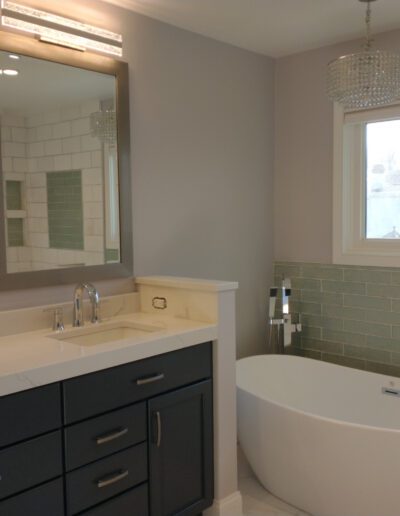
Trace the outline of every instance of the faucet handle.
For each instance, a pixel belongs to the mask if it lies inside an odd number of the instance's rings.
[[[53,331],[61,332],[64,331],[63,312],[63,308],[61,307],[50,307],[52,308],[44,309],[43,312],[49,312],[53,313],[53,325],[52,327]]]

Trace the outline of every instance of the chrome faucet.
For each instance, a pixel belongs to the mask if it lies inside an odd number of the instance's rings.
[[[83,308],[83,294],[86,289],[88,293],[91,304],[92,311],[91,318],[92,323],[99,323],[99,304],[100,298],[99,294],[97,290],[92,284],[88,283],[77,284],[74,293],[73,325],[75,327],[79,327],[84,325]]]

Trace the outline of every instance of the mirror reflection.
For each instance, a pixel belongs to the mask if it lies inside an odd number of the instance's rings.
[[[97,265],[120,262],[120,248],[117,138],[115,104],[116,78],[112,76],[29,57],[0,52],[0,84],[1,170],[4,207],[4,228],[7,244],[6,253],[8,273]]]

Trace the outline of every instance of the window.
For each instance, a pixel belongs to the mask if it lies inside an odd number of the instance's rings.
[[[333,262],[338,263],[361,265],[400,266],[400,106],[396,105],[378,109],[353,112],[344,112],[340,106],[335,105],[334,128],[334,173]]]

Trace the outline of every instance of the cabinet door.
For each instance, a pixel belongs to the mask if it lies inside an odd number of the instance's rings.
[[[150,511],[151,516],[189,516],[196,515],[212,504],[213,498],[213,433],[212,400],[212,381],[208,380],[149,400],[149,427]]]

